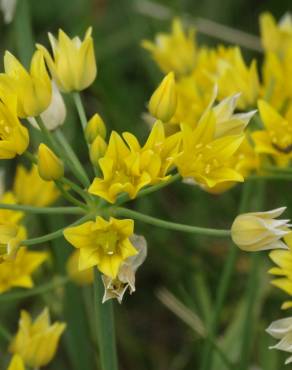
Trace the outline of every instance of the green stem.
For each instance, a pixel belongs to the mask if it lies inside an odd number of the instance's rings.
[[[261,257],[259,253],[254,253],[251,258],[251,268],[249,272],[249,277],[246,289],[246,297],[245,301],[246,303],[243,322],[241,336],[240,334],[241,341],[240,360],[238,364],[238,370],[247,370],[249,366],[250,354],[251,354],[253,333],[254,321],[254,303],[256,299],[257,295],[257,291],[259,286],[259,281],[260,267]],[[257,188],[254,190],[257,195],[255,199],[255,210],[258,211],[263,207],[265,192],[265,182],[257,183]]]
[[[292,175],[292,168],[288,167],[285,167],[281,168],[283,167],[269,166],[264,166],[263,169],[265,171],[283,174],[288,174]]]
[[[28,290],[24,290],[6,293],[0,295],[0,302],[4,302],[23,299],[26,298],[45,293],[56,288],[60,286],[62,286],[69,282],[69,278],[67,277],[57,277],[51,282],[36,287]]]
[[[58,238],[63,236],[63,232],[66,228],[74,226],[76,226],[93,218],[93,215],[89,214],[88,214],[83,217],[79,219],[75,222],[63,228],[57,230],[51,233],[44,235],[40,237],[33,238],[22,241],[21,244],[22,245],[28,246],[42,243]]]
[[[113,214],[119,216],[128,217],[156,226],[163,228],[190,233],[205,235],[209,236],[224,237],[230,237],[230,230],[225,230],[208,228],[193,226],[182,224],[172,222],[163,220],[140,213],[135,211],[120,207],[118,207],[113,209]]]
[[[82,197],[86,202],[90,201],[90,198],[88,192],[83,190],[83,189],[76,184],[70,180],[64,177],[60,179],[60,182],[70,187],[70,191],[72,189],[76,193]]]
[[[39,115],[38,117],[35,118],[38,125],[46,141],[52,148],[56,153],[57,155],[61,157],[62,155],[61,151],[58,145],[54,139],[54,138],[50,132],[47,128],[42,119]]]
[[[251,267],[249,274],[249,279],[247,284],[245,316],[243,322],[242,331],[240,336],[241,342],[240,360],[238,364],[238,370],[247,370],[249,367],[249,362],[250,354],[252,346],[253,328],[254,322],[253,318],[254,314],[254,302],[257,296],[257,291],[259,284],[259,275],[260,271],[259,266],[259,262],[261,261],[261,257],[259,253],[252,256]]]
[[[63,197],[73,204],[74,204],[78,207],[85,209],[87,209],[87,206],[83,203],[70,194],[62,185],[61,181],[60,180],[56,180],[55,183],[60,192],[62,193]]]
[[[181,179],[181,178],[180,174],[176,173],[178,174],[171,175],[171,177],[166,181],[161,182],[158,184],[151,186],[148,187],[144,189],[139,192],[135,199],[139,198],[157,191],[167,186],[176,181]],[[130,200],[128,194],[122,194],[117,200],[116,205],[121,205],[129,200]]]
[[[74,102],[77,110],[83,130],[85,130],[85,129],[87,125],[87,120],[85,112],[79,92],[74,92],[73,95]]]
[[[0,203],[0,209],[4,209],[20,211],[31,213],[42,214],[84,214],[86,210],[84,210],[79,207],[40,207],[23,205],[13,204],[4,204]]]
[[[208,332],[208,336],[206,340],[203,352],[202,362],[201,366],[201,370],[210,370],[212,367],[213,354],[212,347],[212,343],[215,339],[218,326],[218,323],[220,316],[231,280],[238,252],[238,248],[231,244],[227,257],[220,279],[218,287],[214,310],[210,325]],[[244,184],[243,192],[239,209],[239,213],[245,212],[248,206],[247,205],[248,200],[252,191],[252,182]]]
[[[7,342],[11,342],[12,338],[12,336],[6,328],[2,326],[2,323],[0,326],[0,334]]]
[[[96,328],[98,341],[100,360],[101,370],[118,370],[118,366],[116,346],[115,332],[114,319],[113,304],[111,300],[104,303],[102,303],[102,299],[104,292],[104,287],[101,279],[101,275],[95,267],[94,272],[94,302],[95,310]]]
[[[279,180],[286,181],[292,181],[292,173],[288,174],[282,173],[284,174],[278,173],[280,174],[274,174],[256,175],[250,175],[246,180],[246,181],[261,180],[273,180],[277,181]]]
[[[230,360],[224,352],[220,347],[216,341],[211,339],[211,344],[213,348],[217,353],[220,357],[222,361],[226,365],[229,370],[234,370],[234,363],[231,361]]]
[[[37,166],[38,161],[35,155],[34,155],[30,152],[27,150],[23,153],[24,155],[28,160],[34,164],[36,164]]]
[[[29,5],[29,0],[22,0],[17,2],[17,6],[16,11],[14,22],[16,36],[16,40],[18,52],[21,61],[25,67],[29,67],[30,63],[34,50],[34,43],[35,45],[31,24],[31,19]]]
[[[56,136],[66,153],[68,160],[70,160],[72,164],[76,170],[79,174],[79,176],[82,176],[84,186],[87,188],[90,184],[90,181],[87,174],[79,160],[74,151],[67,140],[63,133],[59,128],[57,131],[56,129]]]
[[[42,120],[40,116],[35,118],[46,141],[52,148],[59,157],[65,159],[67,164],[70,168],[76,177],[85,187],[89,186],[90,182],[86,173],[80,163],[74,152],[70,146],[70,153],[67,152],[69,144],[65,145],[62,141],[61,145],[54,137],[46,127]]]

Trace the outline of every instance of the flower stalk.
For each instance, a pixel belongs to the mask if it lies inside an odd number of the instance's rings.
[[[116,207],[118,208],[113,208],[112,213],[118,216],[129,217],[149,224],[155,226],[168,229],[173,230],[202,235],[218,237],[230,237],[230,230],[224,230],[208,228],[187,225],[168,221],[163,220],[140,213],[135,211],[120,207]]]
[[[104,289],[100,274],[96,268],[94,270],[94,301],[96,329],[98,341],[99,352],[100,358],[101,370],[118,370],[117,354],[116,345],[115,333],[114,318],[113,306],[112,301],[108,301],[102,304],[103,293],[104,295]]]

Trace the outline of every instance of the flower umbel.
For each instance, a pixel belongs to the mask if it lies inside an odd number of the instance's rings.
[[[265,212],[258,212],[242,214],[236,217],[231,228],[231,236],[233,241],[240,249],[251,252],[273,249],[288,249],[287,245],[281,240],[286,235],[290,233],[288,220],[276,220],[285,210],[287,208],[284,207]]]
[[[115,280],[122,262],[131,256],[137,255],[137,251],[128,238],[133,234],[134,226],[134,221],[129,219],[119,220],[112,217],[107,221],[101,217],[97,216],[95,221],[89,221],[83,224],[65,229],[64,234],[65,238],[76,248],[80,248],[79,265],[79,269],[82,270],[95,266],[97,266],[101,272]]]
[[[53,359],[57,350],[59,340],[66,327],[66,324],[61,322],[50,323],[50,320],[48,308],[45,308],[35,321],[32,321],[29,313],[23,310],[20,318],[18,331],[12,341],[9,348],[10,352],[17,354],[19,354],[27,365],[34,368],[45,366]]]

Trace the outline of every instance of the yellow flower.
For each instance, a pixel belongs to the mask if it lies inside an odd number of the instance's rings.
[[[157,118],[163,122],[168,122],[173,116],[176,110],[177,104],[177,96],[174,76],[174,72],[170,72],[162,81],[158,87],[154,92],[151,97],[149,103],[149,111],[153,117]]]
[[[20,155],[27,149],[29,142],[29,138],[28,131],[20,122],[17,117],[17,105],[16,96],[9,94],[6,90],[5,96],[1,96],[0,103],[0,159],[9,159],[14,158],[17,154]],[[1,88],[1,75],[0,77],[0,90]]]
[[[24,364],[22,358],[17,354],[15,355],[14,355],[11,361],[7,370],[25,370]]]
[[[216,118],[213,111],[209,111],[194,130],[187,125],[182,125],[182,153],[176,160],[176,165],[181,176],[189,182],[195,182],[202,186],[206,186],[212,188],[220,183],[228,181],[244,181],[242,175],[231,167],[230,160],[240,146],[244,138],[244,135],[233,135],[225,136],[215,139],[216,125]]]
[[[57,180],[64,176],[64,167],[63,163],[54,153],[50,148],[45,145],[46,144],[41,143],[39,146],[38,151],[38,171],[41,178],[46,181],[50,181]]]
[[[268,349],[277,349],[283,351],[285,351],[291,354],[292,340],[292,317],[285,317],[287,318],[280,319],[273,322],[271,324],[266,330],[268,334],[269,334],[275,338],[280,340],[276,345],[268,347],[270,348]],[[285,361],[285,365],[292,363],[292,356],[291,356]]]
[[[257,212],[242,214],[236,217],[231,228],[231,236],[233,241],[240,249],[251,252],[272,249],[288,249],[287,245],[281,240],[286,235],[290,232],[288,225],[289,220],[276,220],[275,218],[279,217],[285,210],[287,208],[283,207],[277,209],[265,212]]]
[[[154,125],[148,138],[144,146],[142,148],[135,136],[127,132],[123,134],[124,141],[118,133],[112,132],[105,155],[98,161],[103,174],[103,178],[96,177],[88,190],[91,193],[101,197],[109,202],[114,203],[118,195],[124,192],[128,194],[131,199],[135,198],[137,194],[143,187],[170,179],[167,174],[179,152],[180,134],[175,134],[165,138],[164,128],[162,122],[157,121]]]
[[[85,135],[86,139],[89,144],[92,144],[94,140],[97,136],[101,136],[104,140],[106,137],[106,128],[105,124],[103,120],[99,114],[95,113],[90,120],[89,120],[85,129]]]
[[[265,12],[260,15],[260,25],[262,44],[265,50],[271,52],[276,52],[279,56],[283,57],[286,51],[292,47],[292,18],[290,14],[286,13],[280,20],[278,24],[272,14]]]
[[[283,237],[285,242],[288,246],[290,250],[273,250],[269,255],[270,259],[278,266],[272,267],[269,271],[269,273],[277,277],[271,281],[271,284],[282,290],[286,293],[291,297],[292,295],[292,253],[291,249],[292,245],[292,232]],[[287,309],[292,307],[292,301],[285,301],[280,308]]]
[[[255,152],[254,148],[250,143],[247,137],[246,137],[241,144],[239,148],[229,162],[229,166],[236,171],[242,175],[245,180],[251,172],[256,171],[260,168],[260,159],[256,152]],[[236,185],[238,183],[231,181],[225,181],[227,182],[222,182],[211,188],[206,186],[202,186],[203,189],[208,192],[214,194],[220,194],[227,191]]]
[[[183,75],[191,73],[195,66],[196,62],[196,55],[195,32],[194,28],[190,28],[187,32],[184,32],[181,21],[178,19],[174,19],[172,23],[172,30],[170,34],[161,33],[156,36],[154,43],[147,40],[142,41],[142,46],[150,52],[153,58],[157,63],[163,72],[167,73],[173,71],[179,75]]]
[[[78,263],[80,256],[80,250],[75,250],[70,256],[67,261],[66,267],[68,275],[69,275],[70,279],[79,285],[87,285],[93,283],[94,276],[92,267],[81,271],[78,268]]]
[[[282,115],[276,111],[273,107],[261,99],[258,103],[259,110],[262,121],[265,126],[265,130],[256,131],[251,135],[255,143],[256,151],[263,154],[269,154],[276,159],[279,163],[288,164],[290,159],[292,158],[292,104],[288,107],[284,115]]]
[[[58,39],[49,33],[49,37],[53,53],[53,59],[47,50],[41,45],[37,45],[37,48],[42,51],[52,76],[61,91],[66,92],[78,91],[83,90],[93,83],[97,73],[93,42],[91,35],[92,29],[89,27],[82,42],[78,36],[71,39],[61,30],[59,30]]]
[[[14,259],[8,261],[4,261],[0,266],[0,293],[7,291],[15,287],[31,288],[34,286],[33,281],[31,276],[34,271],[47,259],[48,255],[44,252],[33,252],[29,251],[24,247],[20,247]]]
[[[40,51],[36,51],[33,55],[30,68],[30,72],[28,72],[12,54],[6,51],[4,58],[4,64],[5,74],[0,74],[0,86],[1,96],[9,93],[17,96],[17,115],[22,118],[25,118],[38,115],[47,109],[51,101],[52,90],[51,86],[51,82],[47,72],[42,53]]]
[[[278,276],[277,278],[272,280],[271,284],[282,290],[286,293],[291,297],[292,295],[292,275],[291,271],[292,265],[292,254],[291,250],[283,251],[285,250],[274,250],[269,255],[271,259],[278,267],[274,267],[269,270],[269,273]],[[281,309],[287,309],[292,307],[292,301],[285,301],[282,305]]]
[[[33,323],[28,312],[22,310],[19,322],[19,328],[9,347],[10,352],[20,355],[25,363],[27,365],[34,368],[45,366],[52,360],[56,353],[60,337],[66,328],[66,324],[61,322],[55,322],[51,326],[48,308],[45,308]]]
[[[23,165],[18,165],[16,171],[13,187],[13,191],[17,200],[20,204],[40,206],[46,206],[50,205],[56,201],[60,195],[60,194],[53,181],[49,182],[42,179],[39,175],[37,166],[33,165],[30,170],[26,169]]]
[[[98,216],[95,221],[89,221],[79,226],[72,227],[65,229],[64,234],[65,238],[76,248],[80,248],[79,269],[82,270],[95,266],[97,266],[101,272],[110,277],[115,278],[119,270],[121,263],[129,257],[138,253],[128,238],[133,234],[134,224],[133,220],[127,219],[123,220],[119,220],[111,217],[108,221]]]
[[[238,103],[238,108],[243,109],[254,107],[258,98],[260,91],[260,83],[255,60],[253,60],[250,66],[247,66],[238,47],[228,48],[228,54],[222,58],[219,56],[216,67],[216,71],[213,76],[214,82],[218,83],[219,91],[218,96],[220,100],[232,94],[240,92],[241,94]]]
[[[262,70],[263,76],[263,84],[261,94],[262,97],[274,107],[279,110],[282,110],[292,97],[292,82],[289,77],[292,72],[292,44],[291,48],[286,51],[284,58],[280,58],[276,53],[269,52],[265,55],[265,59]]]

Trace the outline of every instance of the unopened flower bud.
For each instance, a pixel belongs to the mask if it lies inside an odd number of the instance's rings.
[[[41,112],[41,117],[44,123],[48,130],[53,130],[60,126],[64,123],[66,116],[66,109],[64,101],[62,96],[55,82],[52,82],[52,99],[50,104],[48,108],[42,113]]]
[[[170,72],[162,81],[158,87],[154,92],[151,97],[149,103],[149,110],[152,115],[156,118],[164,122],[168,122],[173,116],[176,110],[177,104],[177,95],[175,81],[173,72]]]
[[[289,227],[288,220],[276,220],[275,218],[279,217],[284,211],[285,207],[276,209],[266,212],[262,212],[248,213],[237,216],[234,221],[231,228],[231,236],[233,241],[240,249],[251,252],[256,251],[281,248],[284,249],[289,249],[281,239],[290,232]]]
[[[41,143],[38,150],[38,171],[41,178],[46,181],[58,180],[60,178],[64,175],[64,166],[62,161],[53,153],[51,149],[46,146],[45,144]]]
[[[89,144],[92,144],[96,137],[101,136],[104,140],[106,136],[106,127],[104,122],[100,115],[96,113],[92,117],[88,122],[86,127],[85,130],[85,135],[86,139]]]
[[[93,165],[97,167],[99,166],[99,159],[104,156],[105,153],[107,148],[107,145],[105,141],[101,136],[97,136],[93,142],[90,147],[89,153],[90,155],[90,159]]]

